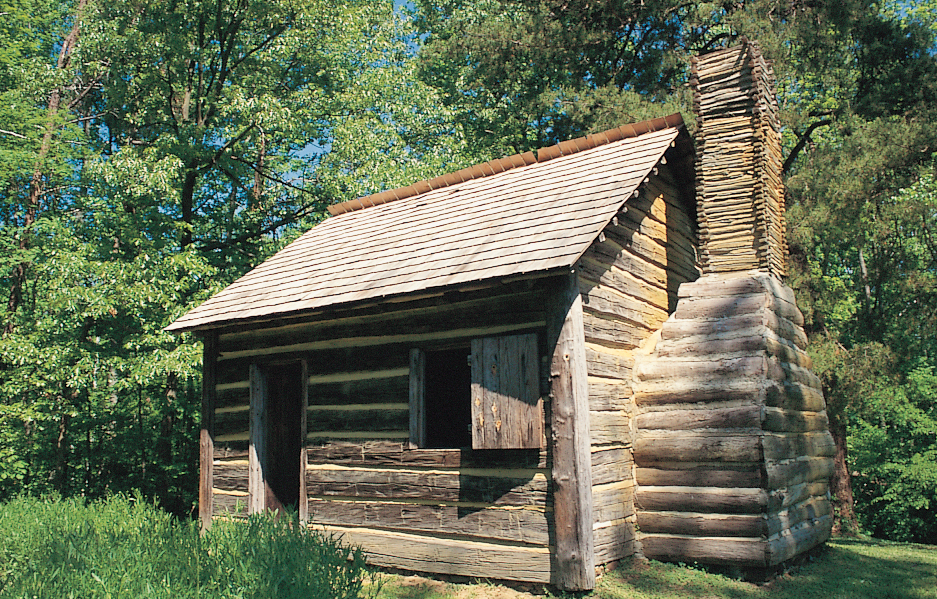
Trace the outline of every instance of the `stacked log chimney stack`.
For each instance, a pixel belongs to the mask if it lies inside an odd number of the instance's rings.
[[[697,136],[697,185],[701,278],[680,285],[676,310],[662,326],[659,340],[647,356],[637,356],[634,371],[637,541],[648,558],[727,565],[749,570],[751,576],[761,576],[829,539],[832,517],[828,486],[835,448],[828,426],[820,380],[811,371],[803,318],[791,289],[782,283],[786,261],[779,125],[772,70],[755,43],[744,40],[741,45],[706,55],[692,62],[699,130]]]
[[[742,45],[693,58],[691,83],[694,88],[694,107],[698,118],[697,149],[697,193],[702,271],[706,273],[743,271],[755,269],[769,272],[778,277],[784,276],[787,253],[784,237],[784,203],[781,165],[780,128],[773,70],[756,43],[743,39]]]

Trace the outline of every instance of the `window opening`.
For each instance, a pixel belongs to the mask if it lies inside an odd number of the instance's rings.
[[[287,508],[298,511],[300,496],[301,456],[303,441],[303,370],[301,362],[272,365],[266,368],[266,462],[263,468],[265,484],[265,504],[267,509],[280,510]]]
[[[472,448],[471,421],[471,379],[470,350],[468,346],[451,349],[426,352],[425,383],[426,448]]]

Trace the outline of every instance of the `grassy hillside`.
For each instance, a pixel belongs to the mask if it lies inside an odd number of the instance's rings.
[[[629,563],[600,579],[596,590],[585,597],[599,599],[683,599],[687,598],[732,599],[937,599],[937,547],[840,538],[828,544],[828,548],[809,563],[765,585],[754,585],[689,567],[654,562],[646,564]],[[535,596],[497,585],[486,584],[460,585],[410,577],[388,576],[378,599],[527,599]]]

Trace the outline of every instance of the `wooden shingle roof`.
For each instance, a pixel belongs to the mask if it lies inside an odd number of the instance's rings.
[[[281,317],[322,308],[509,276],[530,274],[573,265],[644,181],[674,143],[684,124],[679,114],[589,136],[540,150],[535,160],[532,153],[498,160],[400,189],[333,206],[330,217],[198,307],[166,327],[172,331],[207,329],[240,322]]]

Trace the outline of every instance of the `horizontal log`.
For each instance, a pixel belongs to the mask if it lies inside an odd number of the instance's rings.
[[[832,503],[825,497],[812,497],[780,512],[769,514],[767,519],[769,536],[777,535],[796,527],[807,521],[815,521],[821,518],[832,514]]]
[[[720,297],[768,292],[791,304],[796,304],[795,294],[791,288],[781,283],[769,274],[757,274],[753,276],[737,275],[710,274],[703,277],[692,283],[688,283],[681,288],[680,297],[692,297],[696,298],[713,297]]]
[[[244,460],[248,459],[248,443],[221,443],[215,442],[213,450],[213,460]]]
[[[821,432],[793,433],[766,433],[763,438],[764,454],[766,460],[779,460],[790,459],[802,456],[832,457],[836,451],[835,443],[829,431]]]
[[[656,487],[641,485],[635,489],[635,507],[640,511],[658,511],[695,512],[734,514],[764,514],[768,506],[768,493],[762,489],[739,488],[689,487]]]
[[[639,510],[637,514],[638,525],[642,533],[662,533],[699,536],[734,537],[758,537],[767,536],[768,527],[765,515],[725,514],[716,514],[693,512],[659,512]]]
[[[212,498],[212,515],[226,517],[248,517],[249,498],[245,495],[236,495],[220,493],[215,488]]]
[[[379,403],[407,403],[409,398],[409,375],[386,378],[366,379],[332,383],[314,384],[309,386],[308,395],[308,402],[310,406],[319,405],[329,405],[347,403],[356,404]]]
[[[808,412],[771,407],[766,407],[764,415],[764,427],[765,431],[782,432],[794,432],[823,431],[829,429],[829,423],[826,412]]]
[[[593,523],[610,522],[632,517],[635,512],[634,485],[630,481],[592,487],[593,505]]]
[[[589,280],[585,277],[580,277],[580,286],[584,313],[590,313],[627,320],[648,328],[656,329],[667,319],[668,315],[667,311],[635,297],[620,292],[609,286]]]
[[[679,301],[674,317],[679,320],[718,318],[727,318],[756,313],[763,309],[770,308],[768,297],[763,293],[740,296],[731,296],[712,298],[684,298]]]
[[[767,352],[768,342],[766,338],[767,328],[761,326],[753,329],[745,329],[745,333],[755,333],[742,336],[734,336],[728,337],[724,334],[709,336],[701,335],[682,338],[678,341],[663,341],[656,347],[656,356],[663,358],[677,358],[690,359],[696,357],[708,357],[723,354],[755,354],[759,352]]]
[[[627,271],[613,265],[613,261],[606,256],[595,254],[588,250],[579,261],[580,269],[580,274],[586,281],[610,287],[620,293],[632,296],[646,302],[653,307],[667,311],[669,306],[665,280],[659,285],[651,285]]]
[[[698,320],[694,319],[684,320],[670,319],[663,325],[661,336],[663,341],[680,339],[693,336],[709,336],[723,334],[732,335],[739,331],[749,331],[766,325],[767,314],[755,312],[736,316],[705,320]]]
[[[631,387],[623,382],[617,383],[608,383],[604,381],[600,382],[593,378],[589,380],[589,408],[593,411],[623,411],[629,415],[633,413],[634,409],[634,405],[631,399],[632,391]]]
[[[776,490],[771,490],[768,495],[768,512],[780,512],[790,507],[814,497],[818,497],[822,498],[827,497],[829,490],[829,485],[827,481],[819,481],[815,482],[807,482],[794,485]]]
[[[311,434],[326,431],[390,431],[409,430],[409,408],[399,409],[367,409],[362,407],[358,409],[341,409],[333,410],[313,409],[307,410],[307,431]]]
[[[635,427],[641,431],[649,431],[657,429],[678,430],[721,429],[744,428],[760,428],[762,411],[761,406],[742,405],[744,406],[709,409],[676,409],[646,412],[639,414],[635,417]]]
[[[644,256],[606,238],[605,242],[593,244],[584,255],[597,261],[608,267],[613,267],[628,273],[650,285],[665,289],[667,281],[665,268],[651,262]],[[645,293],[637,293],[635,297],[646,297]]]
[[[634,360],[633,354],[629,351],[587,343],[586,348],[587,372],[590,377],[598,377],[618,379],[630,382]]]
[[[640,346],[646,338],[654,332],[651,328],[641,326],[627,321],[595,315],[583,310],[583,327],[586,342],[601,344],[608,347],[629,350]]]
[[[383,467],[391,466],[437,468],[496,468],[504,469],[531,468],[546,469],[550,466],[545,450],[530,449],[473,451],[466,449],[410,449],[407,443],[374,441],[361,443],[345,442],[335,442],[322,445],[307,445],[307,460],[309,464],[329,464],[338,466]]]
[[[832,476],[834,468],[834,460],[830,457],[816,457],[800,456],[796,459],[784,461],[767,460],[765,466],[768,479],[767,485],[769,489],[779,489],[810,482],[827,481]]]
[[[215,401],[214,403],[216,410],[244,406],[248,406],[250,396],[249,391],[249,387],[245,386],[230,387],[226,386],[220,389],[221,385],[216,386]],[[246,380],[242,382],[250,385]],[[242,383],[237,381],[236,386]]]
[[[729,435],[716,433],[702,433],[679,431],[655,431],[639,430],[636,437],[634,453],[636,463],[640,466],[653,466],[655,462],[667,461],[682,462],[750,462],[760,460],[762,456],[761,440],[758,435],[746,434]]]
[[[686,469],[671,469],[640,467],[636,469],[636,481],[639,486],[717,487],[722,488],[763,488],[766,481],[760,469],[756,463],[747,469],[733,470],[723,470],[701,467]]]
[[[767,406],[780,408],[788,410],[810,412],[818,412],[825,411],[825,401],[820,390],[810,386],[792,382],[785,382],[781,384],[775,383],[767,385],[764,395],[764,401]]]
[[[506,545],[368,529],[333,526],[328,526],[325,530],[341,539],[344,543],[361,547],[365,552],[368,563],[375,566],[396,568],[418,572],[455,575],[501,580],[512,580],[539,583],[551,583],[551,555],[548,549]]]
[[[637,361],[634,370],[636,380],[646,382],[664,379],[669,381],[678,380],[682,383],[697,381],[709,382],[725,378],[750,377],[766,376],[769,367],[767,357],[763,356],[754,356],[733,357],[713,360],[703,360],[680,358],[662,358],[658,357]]]
[[[590,442],[594,445],[611,444],[632,444],[631,420],[629,412],[621,411],[589,411]]]
[[[591,456],[591,469],[593,486],[623,481],[631,481],[633,477],[633,462],[632,451],[630,447],[606,447],[597,449],[593,448]]]
[[[798,528],[768,541],[767,548],[767,561],[769,566],[778,565],[827,541],[831,537],[832,523],[832,516],[825,516],[814,522],[805,523]]]
[[[229,435],[233,433],[249,431],[250,422],[250,415],[247,409],[235,411],[225,411],[215,410],[214,434],[217,436]]]
[[[762,377],[752,377],[746,378],[730,378],[700,379],[691,381],[681,380],[659,380],[652,382],[643,382],[636,386],[634,395],[636,406],[647,407],[677,404],[694,404],[702,402],[735,402],[759,405],[765,402],[769,392]],[[783,402],[793,403],[785,394],[789,389],[776,385],[770,388],[774,395],[775,405],[786,407]],[[800,389],[793,389],[792,392],[800,392]]]
[[[342,501],[314,499],[309,501],[309,522],[324,525],[350,525],[415,532],[438,533],[546,546],[549,542],[549,524],[547,515],[543,510],[490,508],[471,508],[447,505],[424,505],[408,503]]]
[[[391,499],[421,499],[437,501],[493,504],[497,505],[542,506],[546,505],[548,483],[546,477],[540,472],[521,477],[485,475],[479,476],[445,472],[386,470],[375,470],[308,467],[306,473],[306,489],[310,498],[328,497]]]
[[[240,461],[234,462],[217,462],[213,464],[213,471],[212,482],[214,487],[222,490],[248,492],[248,465],[246,461]]]
[[[689,537],[661,534],[641,534],[640,539],[644,555],[648,558],[664,561],[685,562],[691,563],[695,562],[718,565],[728,565],[744,567],[766,567],[766,541],[759,538]]]
[[[599,566],[620,560],[634,554],[635,527],[632,522],[624,521],[593,530],[595,565]]]

